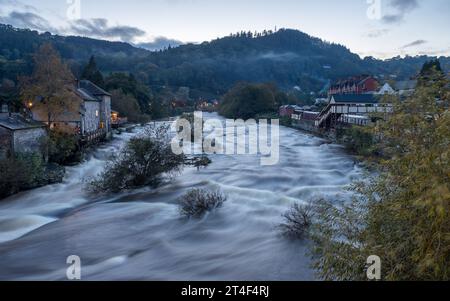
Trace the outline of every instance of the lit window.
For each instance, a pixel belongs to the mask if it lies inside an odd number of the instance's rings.
[[[96,117],[100,116],[99,115],[99,111],[97,109],[95,115],[96,113]]]

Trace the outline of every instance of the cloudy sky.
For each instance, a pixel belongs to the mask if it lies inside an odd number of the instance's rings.
[[[450,55],[450,35],[447,31],[450,27],[450,0],[246,0],[87,0],[0,0],[0,23],[7,23],[16,26],[62,34],[72,34],[105,39],[141,43],[152,49],[182,42],[202,42],[243,30],[260,31],[265,29],[284,28],[298,29],[328,41],[336,42],[344,45],[362,56],[371,55],[380,58],[386,58],[409,54]]]

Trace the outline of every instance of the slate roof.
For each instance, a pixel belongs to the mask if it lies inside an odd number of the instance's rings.
[[[87,101],[94,101],[99,102],[100,100],[94,96],[92,95],[86,90],[82,88],[78,88],[76,91],[76,94],[84,100]]]
[[[371,94],[341,94],[339,95],[333,95],[332,98],[337,103],[347,103],[356,104],[360,103],[365,104],[376,104],[378,103],[378,99],[375,95]]]
[[[79,88],[83,89],[84,91],[88,93],[92,96],[94,97],[99,96],[111,96],[111,94],[110,94],[104,90],[93,83],[87,80],[80,80],[79,83]]]
[[[43,123],[39,122],[28,119],[26,119],[20,115],[18,114],[12,114],[10,117],[9,115],[2,117],[0,117],[0,126],[6,128],[10,130],[20,130],[37,128],[41,128],[47,126]]]

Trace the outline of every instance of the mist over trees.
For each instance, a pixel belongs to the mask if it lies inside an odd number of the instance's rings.
[[[362,59],[342,45],[329,43],[296,30],[284,29],[259,33],[243,32],[196,45],[190,44],[155,52],[151,52],[125,43],[104,41],[78,37],[64,37],[48,34],[40,34],[36,31],[16,29],[6,25],[0,25],[0,77],[16,81],[18,75],[31,74],[32,68],[31,55],[42,43],[51,42],[64,59],[68,62],[76,76],[80,77],[87,61],[94,55],[96,64],[103,74],[120,73],[133,74],[139,82],[152,88],[171,87],[187,87],[217,96],[225,93],[239,81],[262,83],[273,82],[283,90],[291,89],[295,86],[301,87],[305,92],[321,90],[330,80],[351,75],[364,73],[387,76],[394,75],[399,79],[406,79],[417,74],[424,63],[430,59],[426,56],[395,58],[383,61],[369,57]],[[440,58],[443,70],[450,70],[450,58]]]

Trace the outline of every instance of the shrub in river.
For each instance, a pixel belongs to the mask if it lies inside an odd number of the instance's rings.
[[[147,186],[154,186],[160,183],[164,176],[169,177],[176,173],[181,171],[185,160],[185,155],[177,155],[172,152],[170,141],[168,134],[168,127],[155,126],[147,128],[142,135],[131,139],[116,157],[115,156],[108,161],[103,172],[90,182],[90,190],[94,192],[118,192],[127,189],[137,188]]]
[[[296,202],[290,209],[290,210],[283,215],[284,221],[279,227],[283,235],[290,238],[297,239],[304,239],[308,237],[313,221],[312,222],[314,206],[310,204],[303,205]]]
[[[183,216],[197,218],[201,217],[208,212],[212,211],[218,208],[222,207],[223,203],[227,200],[226,196],[219,191],[210,191],[198,189],[195,189],[190,191],[186,194],[180,199],[180,211]]]

